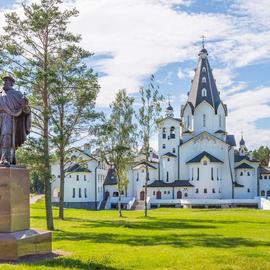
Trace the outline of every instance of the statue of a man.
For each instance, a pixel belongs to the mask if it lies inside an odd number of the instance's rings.
[[[31,125],[31,111],[26,98],[22,94],[20,91],[16,91],[13,87],[15,80],[10,76],[5,76],[3,79],[4,84],[2,92],[0,96],[0,165],[5,166],[10,166],[10,164],[16,164],[15,155],[15,150],[25,142],[27,134],[29,134]]]

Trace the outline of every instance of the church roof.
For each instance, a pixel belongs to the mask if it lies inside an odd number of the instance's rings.
[[[244,162],[245,163],[243,163],[238,166],[234,168],[236,169],[253,169],[253,167],[248,164]]]
[[[178,157],[176,155],[170,152],[167,152],[167,153],[162,156],[164,157]]]
[[[78,172],[86,172],[90,173],[91,172],[88,168],[84,167],[77,163],[70,166],[70,167],[66,169],[66,172],[72,173],[75,172],[73,173]]]
[[[259,168],[259,173],[262,174],[270,174],[270,168],[260,167]]]
[[[193,187],[193,185],[187,180],[175,180],[175,181],[170,183],[162,181],[163,180],[156,180],[150,184],[148,184],[148,187]]]
[[[144,166],[148,165],[148,167],[154,169],[158,169],[149,162],[143,161],[141,161],[136,164],[135,165],[133,168],[133,169],[137,169],[135,168],[138,167],[142,165]]]
[[[212,155],[205,151],[201,153],[192,159],[186,162],[187,163],[193,163],[200,162],[202,158],[206,156],[210,161],[211,162],[218,162],[222,163],[224,162],[220,160]]]
[[[226,143],[231,146],[236,146],[236,143],[234,135],[226,135]]]
[[[116,175],[115,174],[115,170],[112,168],[109,169],[104,182],[104,185],[116,185],[117,183]]]
[[[199,54],[199,58],[197,66],[195,70],[195,74],[192,83],[191,88],[188,95],[188,103],[192,105],[195,109],[201,102],[205,101],[211,105],[216,113],[218,108],[218,107],[222,102],[220,98],[219,92],[217,88],[215,80],[212,73],[212,70],[209,63],[207,50],[204,47]],[[225,111],[226,113],[226,106],[224,106]],[[207,91],[202,91],[204,89]]]
[[[251,159],[247,156],[240,156],[237,152],[234,156],[235,162],[239,162],[243,160],[246,160],[252,162],[257,162],[255,163],[259,162],[259,161],[255,159]]]

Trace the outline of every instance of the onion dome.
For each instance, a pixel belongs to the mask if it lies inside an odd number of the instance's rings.
[[[240,142],[240,146],[244,146],[245,144],[245,142],[242,135]]]

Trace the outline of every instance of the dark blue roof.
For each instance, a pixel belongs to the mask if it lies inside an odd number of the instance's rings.
[[[115,170],[112,168],[111,167],[108,171],[107,175],[104,182],[104,185],[116,185],[117,183],[116,175],[115,174]]]
[[[231,146],[236,146],[236,143],[234,135],[226,135],[226,143],[230,145]]]
[[[217,112],[218,106],[222,103],[220,97],[219,92],[216,85],[215,80],[212,73],[212,70],[208,61],[206,49],[202,49],[200,54],[199,55],[199,59],[195,73],[195,74],[194,78],[192,82],[191,89],[188,95],[188,102],[192,104],[195,109],[201,102],[205,101],[209,103],[214,109],[217,114]],[[204,87],[206,90],[206,94],[204,97],[202,90]],[[205,81],[203,81],[203,78],[205,78]]]
[[[187,180],[175,180],[175,181],[171,183],[165,182],[161,180],[156,180],[150,184],[148,184],[148,187],[193,187],[193,185]]]
[[[252,162],[260,162],[258,160],[252,159],[251,159],[247,156],[240,156],[237,152],[234,156],[234,158],[235,162],[239,162],[243,160],[246,160]]]
[[[206,156],[210,161],[211,162],[219,162],[223,163],[224,162],[220,160],[212,155],[205,151],[201,153],[192,159],[185,163],[193,163],[200,162],[202,158]]]
[[[66,169],[66,172],[72,173],[75,172],[86,172],[90,173],[91,171],[87,168],[77,163],[70,166],[70,167]]]
[[[170,152],[168,152],[162,156],[173,157],[178,157],[176,155]]]
[[[238,166],[234,168],[236,169],[253,169],[253,167],[248,164],[244,162],[245,163],[243,163]]]

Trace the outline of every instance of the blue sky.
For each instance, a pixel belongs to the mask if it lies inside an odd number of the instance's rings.
[[[89,63],[98,73],[100,78],[101,90],[97,103],[99,110],[108,111],[108,105],[113,99],[117,89],[126,88],[130,95],[137,97],[139,87],[146,84],[150,75],[154,74],[159,85],[161,93],[166,97],[170,96],[177,117],[179,117],[180,106],[185,102],[201,45],[201,36],[206,35],[206,47],[208,51],[211,66],[223,99],[229,110],[227,121],[227,130],[236,136],[238,142],[243,131],[247,146],[251,149],[260,145],[270,145],[270,79],[269,75],[270,67],[270,0],[264,0],[148,0],[75,0],[64,3],[68,6],[73,5],[80,11],[80,16],[72,20],[70,27],[72,31],[82,34],[82,46],[96,54]],[[1,25],[3,21],[3,13],[11,9],[20,10],[19,5],[14,5],[15,1],[0,0],[1,6],[0,21]],[[157,142],[153,140],[154,146]]]

